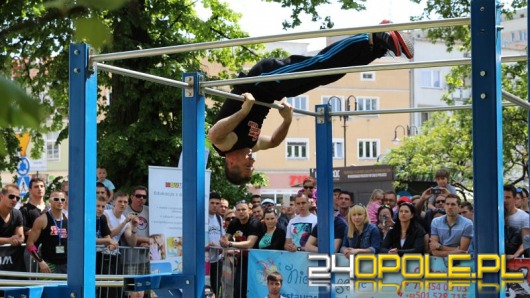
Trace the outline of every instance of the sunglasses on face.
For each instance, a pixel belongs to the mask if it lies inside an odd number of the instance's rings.
[[[231,221],[235,219],[235,217],[227,217],[223,220],[227,221]]]
[[[242,204],[243,203],[247,203],[247,201],[245,200],[240,200],[236,202],[235,205]]]
[[[17,199],[15,200],[19,201],[21,197],[19,196],[17,196],[13,194],[9,194],[8,197],[10,200]]]
[[[443,203],[445,203],[445,200],[439,200],[435,201],[436,204]]]
[[[60,202],[58,201],[65,202],[66,200],[65,198],[61,198],[55,197],[50,199],[56,202]]]
[[[136,197],[134,198],[139,198],[146,199],[147,197],[147,195],[137,194],[133,195]]]
[[[312,189],[315,187],[313,186],[303,186],[304,189]]]

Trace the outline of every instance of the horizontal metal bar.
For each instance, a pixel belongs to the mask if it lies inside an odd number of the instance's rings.
[[[339,74],[360,72],[405,69],[440,67],[464,65],[471,65],[471,58],[462,58],[460,59],[455,59],[431,61],[419,62],[412,62],[388,64],[375,64],[327,69],[298,72],[273,75],[267,75],[256,77],[249,77],[214,81],[200,82],[201,87],[209,87],[244,84],[270,81],[296,79]],[[501,58],[503,63],[526,61],[528,56],[524,55],[521,55],[519,56],[509,56]]]
[[[244,101],[243,96],[238,95],[223,91],[215,89],[209,88],[204,88],[204,92],[213,95],[221,96],[231,100]],[[270,104],[258,101],[255,101],[254,105],[255,104],[272,108],[280,110],[283,109],[283,106],[279,104],[273,103],[275,104]],[[316,116],[317,114],[313,112],[307,111],[305,110],[293,109],[294,112],[301,114],[309,115],[312,116]]]
[[[51,284],[56,285],[66,285],[66,281],[48,280],[14,280],[0,279],[0,287],[13,286],[24,286],[47,285]],[[96,286],[101,287],[124,287],[123,281],[96,281]]]
[[[100,63],[95,63],[96,69],[106,71],[111,73],[118,74],[126,76],[153,82],[158,83],[165,85],[183,88],[188,88],[190,85],[184,82],[162,77],[131,70],[114,66]]]
[[[526,110],[530,110],[530,103],[527,101],[520,98],[515,95],[503,90],[502,93],[503,98],[504,98],[509,101],[518,106],[525,108]]]
[[[140,79],[145,79],[145,80],[170,86],[182,88],[186,88],[190,85],[183,82],[144,73],[122,68],[100,63],[95,63],[97,69],[113,73]],[[221,96],[235,100],[242,101],[244,100],[243,96],[231,93],[209,88],[205,88],[204,92],[209,94]],[[279,104],[270,104],[258,101],[256,101],[255,104],[277,109],[283,109],[283,106]],[[295,112],[308,115],[315,116],[315,113],[302,110],[294,109]]]
[[[67,280],[67,274],[49,273],[22,272],[12,271],[0,271],[0,276],[3,277],[26,278],[38,278],[36,279],[42,278],[58,280]],[[96,274],[96,280],[107,280],[122,281],[128,275],[100,275]]]
[[[459,18],[436,20],[417,21],[413,22],[383,24],[352,28],[320,30],[296,33],[290,33],[258,37],[252,37],[228,40],[173,46],[120,52],[95,55],[90,57],[92,62],[96,62],[145,57],[179,53],[184,52],[212,49],[252,44],[291,40],[346,35],[351,35],[363,33],[391,31],[398,30],[409,30],[436,27],[442,27],[470,25],[470,18]]]
[[[334,112],[329,112],[330,116],[356,116],[369,115],[390,114],[411,113],[422,112],[426,112],[449,111],[460,110],[471,109],[473,105],[460,105],[458,106],[438,106],[432,107],[410,108],[388,109],[383,110],[363,111],[356,111]],[[504,102],[502,107],[515,106],[515,104],[511,103]]]

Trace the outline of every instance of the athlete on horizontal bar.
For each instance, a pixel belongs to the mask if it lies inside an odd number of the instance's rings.
[[[284,120],[271,136],[260,135],[263,122],[269,112],[269,107],[254,104],[255,100],[268,103],[281,100],[285,97],[294,97],[309,91],[320,86],[335,82],[346,74],[339,74],[298,79],[253,83],[235,86],[231,93],[242,95],[245,101],[225,100],[221,108],[214,125],[209,131],[208,136],[214,147],[220,155],[225,157],[225,173],[228,180],[234,184],[241,185],[249,182],[254,169],[252,152],[276,147],[282,143],[288,132],[292,119],[293,108],[287,103],[282,101],[284,108],[278,111]],[[262,60],[252,67],[247,75],[241,73],[238,77],[250,77],[334,68],[365,65],[385,55],[390,51],[397,57],[403,54],[410,60],[413,56],[413,47],[409,40],[404,39],[398,31],[355,35],[334,43],[323,49],[315,56],[308,56],[294,55],[284,59],[277,59],[271,58]]]

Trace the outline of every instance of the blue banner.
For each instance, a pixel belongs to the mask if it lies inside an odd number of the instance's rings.
[[[250,250],[248,268],[248,293],[252,293],[252,297],[266,297],[268,293],[266,277],[270,272],[278,271],[283,277],[283,282],[281,294],[286,297],[302,297],[307,298],[318,297],[319,287],[326,287],[329,291],[333,291],[336,298],[369,297],[380,298],[397,297],[420,298],[469,297],[475,297],[475,285],[472,281],[461,283],[449,283],[445,281],[419,280],[404,280],[400,273],[385,273],[382,280],[375,279],[370,280],[350,279],[348,273],[336,273],[333,282],[322,280],[318,285],[308,279],[308,266],[318,266],[317,262],[306,260],[309,253],[303,252],[271,251],[267,250]],[[447,259],[438,257],[430,257],[430,272],[447,272]],[[337,266],[348,267],[350,261],[341,254],[336,254]],[[407,262],[407,272],[412,273],[420,270],[417,262]],[[360,271],[364,273],[373,271],[371,262],[362,262]],[[462,261],[458,266],[474,267],[472,261]]]
[[[271,272],[278,271],[283,277],[283,284],[281,294],[287,297],[291,297],[318,298],[318,287],[309,287],[308,283],[307,266],[318,266],[317,262],[308,261],[306,256],[310,253],[304,252],[272,251],[270,250],[250,250],[248,266],[248,284],[247,289],[248,293],[252,293],[251,297],[261,298],[266,297],[268,293],[266,276]],[[299,295],[304,293],[304,297]]]

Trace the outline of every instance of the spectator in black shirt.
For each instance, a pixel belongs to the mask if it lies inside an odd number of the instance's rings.
[[[23,220],[21,212],[15,208],[16,204],[20,200],[19,189],[15,184],[7,184],[2,189],[0,195],[0,215],[1,219],[0,224],[0,245],[7,244],[14,246],[20,246],[24,241],[23,224]]]
[[[234,297],[240,298],[242,297],[246,297],[247,289],[248,252],[248,249],[256,247],[257,249],[257,242],[260,231],[260,222],[249,215],[249,210],[248,203],[244,200],[236,202],[236,219],[229,223],[225,236],[221,236],[220,243],[222,247],[246,249],[241,252],[241,264],[236,268],[235,281],[235,292]],[[235,241],[231,241],[232,237]]]

